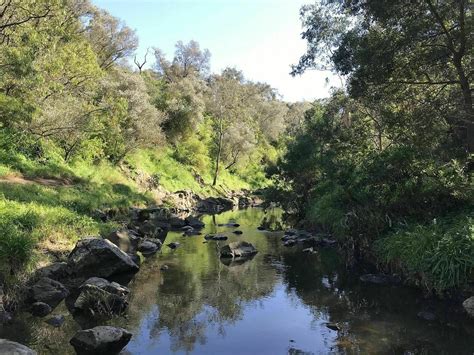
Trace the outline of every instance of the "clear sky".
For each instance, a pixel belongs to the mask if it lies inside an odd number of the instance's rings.
[[[309,71],[302,76],[294,78],[289,75],[290,65],[297,62],[300,55],[305,52],[306,44],[300,37],[302,30],[298,12],[302,5],[313,0],[92,0],[96,5],[105,9],[115,16],[124,20],[128,26],[136,30],[140,40],[139,55],[143,55],[148,47],[157,47],[163,50],[170,59],[173,55],[175,43],[179,40],[186,42],[193,40],[199,41],[201,48],[208,48],[211,53],[211,70],[216,73],[229,66],[241,69],[248,80],[268,82],[288,101],[310,100],[327,96],[331,85],[338,85],[338,81],[327,72]],[[330,77],[330,85],[325,82]]]

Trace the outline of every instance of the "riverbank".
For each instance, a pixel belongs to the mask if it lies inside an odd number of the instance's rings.
[[[216,186],[210,186],[211,176],[176,161],[169,150],[142,150],[134,153],[117,166],[104,162],[97,163],[78,161],[67,163],[52,150],[45,150],[42,159],[30,159],[19,153],[1,155],[0,172],[0,226],[2,230],[0,241],[0,280],[4,287],[4,304],[14,309],[17,298],[21,297],[19,287],[35,270],[63,258],[72,250],[78,239],[85,236],[105,235],[126,225],[131,207],[164,206],[181,210],[190,210],[200,204],[204,211],[220,203],[227,206],[250,203],[246,199],[246,192],[252,185],[236,175],[223,171]],[[211,196],[218,200],[205,200]]]

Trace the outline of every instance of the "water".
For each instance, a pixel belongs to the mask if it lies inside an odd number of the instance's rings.
[[[214,217],[204,216],[205,227],[204,233],[223,231],[230,237],[229,241],[219,242],[221,246],[230,241],[245,240],[255,245],[260,252],[250,261],[225,265],[218,257],[218,242],[203,243],[203,236],[183,237],[178,233],[169,233],[166,243],[179,240],[181,247],[174,251],[164,247],[162,252],[145,263],[130,285],[132,296],[127,316],[114,319],[108,323],[123,327],[135,334],[123,353],[130,354],[312,354],[474,354],[474,324],[461,315],[454,314],[442,305],[424,300],[418,291],[402,287],[365,285],[360,283],[357,276],[346,273],[342,260],[334,250],[327,249],[313,255],[303,253],[299,247],[284,248],[280,240],[282,233],[261,232],[256,229],[265,216],[267,221],[278,220],[281,211],[275,210],[266,215],[261,209],[248,209],[241,211],[227,212]],[[61,305],[54,313],[67,315],[67,323],[59,329],[52,328],[41,320],[24,315],[13,325],[0,330],[0,337],[4,337],[32,346],[42,354],[71,354],[74,349],[67,343],[79,326]],[[417,313],[427,307],[435,311],[440,319],[435,322],[428,322],[417,318]],[[233,235],[230,228],[215,225],[234,221],[241,224],[242,236]],[[340,331],[332,330],[327,327],[328,322],[338,323]],[[169,270],[159,271],[162,264],[169,265]]]

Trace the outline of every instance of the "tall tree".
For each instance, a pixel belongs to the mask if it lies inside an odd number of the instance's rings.
[[[472,47],[474,36],[472,16],[472,8],[467,0],[445,0],[441,1],[419,0],[410,2],[385,0],[381,1],[353,0],[342,2],[333,0],[329,0],[303,7],[301,13],[305,29],[302,36],[308,41],[308,51],[293,69],[293,75],[308,69],[317,67],[319,59],[324,58],[341,74],[349,76],[349,88],[354,97],[370,97],[372,101],[380,100],[382,96],[401,106],[408,99],[417,98],[417,111],[429,106],[437,106],[437,125],[446,121],[455,135],[469,152],[474,150],[474,121],[472,101],[473,54]],[[324,19],[320,18],[322,13],[330,14]],[[450,101],[458,105],[444,105]],[[348,24],[340,27],[341,22]],[[438,99],[443,96],[443,103]]]

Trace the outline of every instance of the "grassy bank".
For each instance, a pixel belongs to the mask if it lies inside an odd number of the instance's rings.
[[[4,150],[0,152],[0,264],[1,272],[6,278],[33,270],[37,266],[51,260],[54,255],[60,255],[70,250],[80,236],[102,234],[120,226],[120,217],[106,222],[101,221],[99,211],[110,210],[115,213],[126,212],[130,206],[140,206],[159,203],[164,190],[171,191],[186,189],[191,190],[204,196],[216,195],[223,191],[234,189],[251,188],[252,186],[241,177],[225,172],[220,176],[219,185],[216,189],[210,186],[211,179],[210,172],[198,172],[193,167],[182,164],[175,160],[170,149],[140,150],[126,157],[122,164],[114,166],[106,162],[95,163],[83,160],[77,160],[67,163],[56,152],[54,147],[44,146],[39,157],[33,158],[21,152]]]

